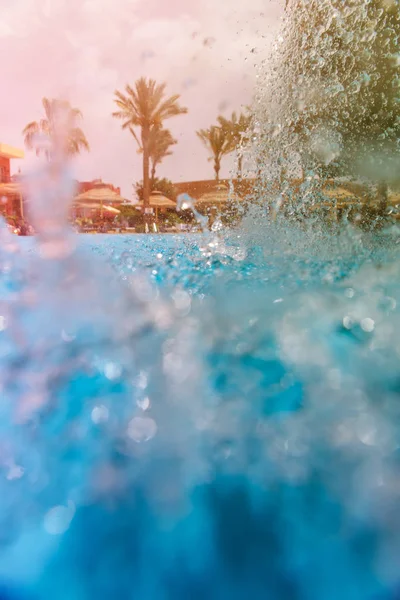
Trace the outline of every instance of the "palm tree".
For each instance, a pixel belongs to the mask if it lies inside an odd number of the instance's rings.
[[[232,150],[231,141],[227,133],[227,131],[217,126],[212,126],[208,129],[204,130],[200,130],[196,132],[199,138],[210,152],[212,156],[210,156],[209,161],[214,160],[214,165],[215,179],[219,181],[219,174],[221,166],[221,160],[223,156],[229,154]]]
[[[252,118],[251,116],[240,113],[239,118],[235,112],[233,112],[231,119],[227,119],[221,116],[217,118],[221,127],[226,133],[230,141],[231,147],[231,151],[235,150],[239,151],[241,147],[249,142],[249,135]],[[243,157],[240,151],[238,154],[238,175],[241,179],[243,167]]]
[[[69,127],[68,129],[66,143],[66,152],[70,155],[78,154],[83,149],[89,151],[90,147],[85,135],[81,128],[75,126],[76,121],[83,117],[80,110],[72,107],[68,101],[57,99],[49,99],[45,97],[42,100],[45,113],[45,118],[38,121],[29,122],[23,130],[24,142],[28,149],[35,149],[37,154],[44,152],[49,161],[53,153],[49,147],[44,147],[38,142],[37,138],[41,136],[53,145],[55,140],[59,126],[59,121],[60,115],[66,116]]]
[[[171,146],[177,144],[177,140],[175,140],[169,130],[161,128],[153,128],[150,135],[149,151],[151,164],[151,181],[154,182],[156,173],[157,166],[168,156],[172,155]]]
[[[177,140],[174,139],[170,131],[158,126],[153,126],[150,132],[149,141],[149,154],[151,166],[151,173],[150,178],[151,184],[150,186],[152,191],[152,184],[156,177],[156,168],[162,162],[165,157],[172,155],[170,148],[173,145],[177,144]],[[137,136],[134,130],[130,128],[131,133],[137,142],[139,147],[138,153],[143,153],[143,149]]]
[[[165,92],[166,84],[157,84],[155,80],[140,78],[133,87],[126,85],[125,94],[117,90],[115,92],[115,102],[119,110],[112,113],[114,117],[123,120],[122,129],[129,129],[137,141],[143,153],[144,208],[148,206],[150,193],[150,179],[149,175],[150,165],[150,150],[151,132],[154,127],[161,128],[164,120],[178,115],[187,113],[187,109],[178,105],[179,95],[174,95],[165,99]],[[140,141],[134,130],[135,126],[140,129]]]

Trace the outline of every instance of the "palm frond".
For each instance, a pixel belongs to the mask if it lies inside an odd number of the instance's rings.
[[[209,151],[214,158],[218,160],[223,156],[232,152],[231,140],[228,134],[222,127],[213,126],[206,130],[203,129],[196,132],[199,138]]]
[[[28,123],[23,130],[23,134],[29,133],[33,131],[37,132],[39,128],[39,124],[35,121]]]
[[[30,150],[34,148],[34,141],[40,130],[39,124],[35,121],[34,121],[25,126],[23,130],[24,142],[26,146]]]
[[[23,131],[25,144],[28,149],[36,149],[37,153],[44,152],[49,153],[48,148],[44,149],[39,146],[35,143],[35,139],[38,134],[42,134],[52,141],[59,129],[58,119],[61,113],[66,113],[66,122],[70,124],[67,135],[66,144],[68,153],[73,154],[79,153],[81,149],[90,150],[89,144],[82,129],[75,126],[76,120],[82,118],[82,114],[80,110],[72,107],[68,101],[61,99],[51,99],[44,97],[42,100],[45,116],[39,122],[34,121],[26,125]]]
[[[169,131],[162,128],[163,120],[188,112],[186,108],[181,107],[178,103],[179,95],[174,95],[169,98],[165,98],[166,83],[157,84],[155,80],[142,77],[135,82],[134,86],[127,84],[123,92],[116,90],[114,101],[118,110],[113,112],[112,116],[123,121],[122,128],[129,130],[138,145],[139,151],[143,151],[143,160],[150,160],[154,169],[165,157],[171,155],[171,146],[177,143]],[[141,137],[134,131],[134,127],[141,127]]]
[[[131,134],[134,138],[138,145],[140,150],[142,151],[141,143],[137,135],[132,126],[129,126],[129,130]]]

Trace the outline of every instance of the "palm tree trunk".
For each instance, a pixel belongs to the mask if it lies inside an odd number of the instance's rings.
[[[214,165],[215,177],[216,181],[219,181],[219,175],[221,166],[220,161],[218,157],[215,157],[214,161]]]
[[[378,203],[378,209],[380,216],[384,216],[386,214],[388,203],[388,186],[386,182],[383,182],[378,185],[377,195]]]
[[[143,208],[144,218],[145,232],[148,233],[149,229],[149,225],[150,217],[147,213],[147,209],[149,208],[150,188],[150,182],[149,173],[150,165],[149,146],[149,142],[150,128],[146,126],[147,127],[142,127],[141,135],[142,139],[143,157]]]
[[[238,178],[241,179],[242,179],[243,165],[243,156],[241,155],[239,155],[238,160]]]
[[[24,218],[23,200],[22,192],[20,190],[19,195],[20,214],[21,218]]]
[[[149,137],[150,131],[149,127],[142,127],[142,137],[143,159],[143,205],[144,209],[148,208],[149,204],[150,190],[150,183],[149,172],[150,168],[149,145]]]
[[[153,162],[151,168],[151,191],[153,188],[155,180],[156,168],[156,164],[157,163]]]

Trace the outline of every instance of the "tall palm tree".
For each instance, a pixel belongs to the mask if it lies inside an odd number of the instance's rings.
[[[218,117],[218,121],[221,127],[226,133],[230,141],[231,147],[231,151],[238,150],[249,142],[250,135],[250,128],[252,121],[251,115],[240,113],[239,118],[236,112],[233,112],[231,119],[227,119],[221,116]],[[238,157],[238,175],[241,179],[243,167],[243,157],[240,151]]]
[[[131,130],[142,149],[143,153],[143,179],[144,207],[148,206],[150,193],[150,148],[151,132],[153,127],[161,128],[164,120],[178,115],[187,113],[187,109],[179,105],[178,101],[180,96],[176,94],[166,99],[165,94],[166,83],[158,84],[152,79],[139,78],[133,87],[126,85],[125,93],[115,90],[115,102],[119,110],[111,114],[123,121],[122,128]],[[140,140],[134,131],[135,126],[140,129]]]
[[[177,140],[174,139],[170,131],[166,129],[153,127],[150,136],[149,151],[151,166],[151,181],[154,182],[156,174],[156,168],[166,157],[172,155],[171,146],[177,144]]]
[[[156,177],[156,168],[162,162],[165,157],[172,155],[172,151],[170,151],[170,146],[177,144],[177,140],[174,139],[170,131],[158,126],[153,126],[150,132],[149,141],[149,155],[151,167],[150,182],[151,191],[153,188],[153,183]],[[143,154],[143,149],[139,140],[134,130],[130,128],[132,134],[138,144],[139,148],[138,152]]]
[[[80,110],[72,107],[68,101],[57,99],[50,99],[43,97],[42,102],[46,117],[38,121],[29,122],[23,130],[24,142],[28,149],[35,149],[37,154],[44,153],[49,161],[53,153],[51,149],[40,144],[37,138],[40,136],[50,143],[54,143],[59,125],[58,120],[61,114],[67,117],[69,127],[67,132],[66,147],[66,152],[70,155],[78,154],[83,149],[89,151],[90,147],[85,135],[81,128],[76,127],[76,121],[82,118],[82,114]]]
[[[211,126],[210,128],[205,130],[203,129],[196,132],[198,137],[203,143],[211,154],[209,159],[210,161],[214,160],[214,166],[215,178],[218,182],[221,165],[221,160],[223,156],[229,154],[232,150],[231,141],[226,130],[221,127],[215,126]]]

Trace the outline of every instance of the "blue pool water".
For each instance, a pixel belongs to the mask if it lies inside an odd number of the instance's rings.
[[[277,224],[264,230],[244,229],[237,233],[177,236],[81,236],[73,253],[53,261],[42,257],[33,239],[18,239],[15,248],[3,247],[0,352],[1,419],[0,478],[0,598],[186,600],[190,599],[355,600],[397,598],[400,548],[399,488],[399,301],[398,234],[396,230],[368,236],[350,228],[334,234],[315,228],[306,231]]]

